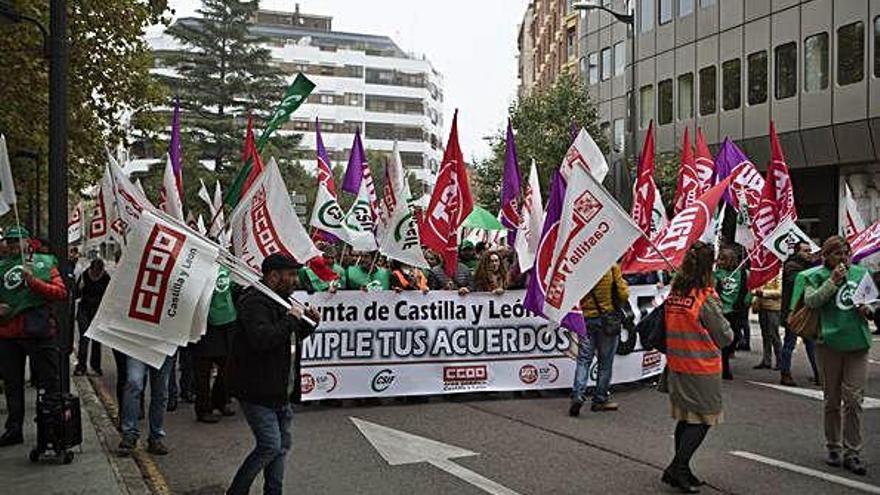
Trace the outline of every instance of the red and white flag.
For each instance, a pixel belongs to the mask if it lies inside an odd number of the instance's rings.
[[[79,201],[70,216],[68,223],[68,243],[76,243],[83,239],[84,223],[84,214],[82,201]]]
[[[449,276],[453,276],[456,270],[458,261],[458,232],[461,225],[473,209],[473,200],[470,192],[467,173],[458,140],[457,121],[457,110],[456,110],[445,152],[429,204],[424,213],[421,235],[422,242],[426,247],[435,251],[443,257],[445,270]]]
[[[673,215],[677,214],[682,210],[689,206],[700,196],[702,187],[700,179],[697,172],[696,159],[691,145],[688,128],[686,128],[684,134],[681,155],[681,160],[677,185],[675,193]]]
[[[880,251],[880,220],[860,232],[851,242],[850,241],[853,255],[853,262],[857,262],[866,257]]]
[[[865,230],[865,223],[858,209],[851,190],[848,183],[844,182],[844,199],[841,210],[841,221],[840,223],[843,228],[843,234],[851,244],[859,234]]]
[[[272,253],[279,253],[291,256],[303,264],[321,253],[314,245],[305,229],[298,219],[291,203],[290,197],[274,159],[271,159],[268,165],[252,184],[231,215],[232,245],[233,253],[258,273],[263,260]]]
[[[517,255],[520,272],[524,273],[533,267],[541,236],[544,219],[544,211],[540,188],[538,172],[536,164],[532,159],[530,172],[521,213],[521,225],[515,240],[514,247]]]
[[[675,267],[680,265],[687,251],[703,234],[710,222],[714,212],[729,183],[729,178],[716,185],[699,198],[691,205],[675,215],[667,226],[661,230],[654,239],[654,244],[660,252],[651,247],[647,250],[636,254],[629,264],[624,269],[624,273],[637,273],[670,269],[667,261]]]
[[[159,209],[163,211],[175,219],[184,221],[183,203],[180,191],[181,191],[177,176],[173,168],[170,155],[167,156],[166,165],[164,171],[162,184],[159,195]]]
[[[654,134],[652,121],[649,126],[638,165],[638,173],[634,187],[634,195],[631,216],[634,222],[645,235],[636,240],[624,259],[623,265],[627,266],[639,254],[651,249],[649,239],[661,230],[661,226],[665,220],[665,209],[663,209],[661,200],[658,208],[659,193],[653,177],[655,168],[654,159]]]

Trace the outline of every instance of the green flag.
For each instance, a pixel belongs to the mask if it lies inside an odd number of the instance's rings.
[[[289,120],[290,116],[307,98],[315,87],[314,83],[300,73],[288,88],[284,97],[274,112],[266,127],[257,141],[258,152],[262,153],[264,148],[272,134]]]

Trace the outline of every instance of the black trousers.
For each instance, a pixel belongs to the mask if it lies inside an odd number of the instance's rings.
[[[101,353],[102,347],[100,343],[84,336],[87,331],[96,312],[96,309],[80,307],[77,316],[77,323],[79,334],[79,340],[77,356],[77,367],[85,370],[87,362],[90,368],[95,371],[102,371],[101,358]],[[89,356],[89,349],[91,346],[91,356]]]
[[[690,424],[684,421],[680,421],[676,424],[675,435],[675,456],[666,471],[680,480],[686,480],[688,475],[692,475],[690,464],[692,458],[696,451],[700,447],[708,432],[711,426],[703,424]]]
[[[227,356],[211,356],[207,357],[193,356],[194,366],[195,409],[196,415],[209,414],[215,409],[222,410],[228,402],[228,387],[226,381]],[[216,364],[217,374],[212,385],[211,380],[212,370]]]
[[[738,313],[729,313],[724,315],[730,324],[734,335],[733,341],[727,346],[722,349],[722,359],[723,375],[726,376],[733,376],[732,375],[729,363],[730,356],[734,353],[742,337],[742,330],[740,325],[741,319]]]
[[[60,393],[60,352],[55,338],[46,338],[42,339],[0,339],[0,373],[5,381],[5,392],[8,410],[8,415],[5,425],[6,431],[22,431],[25,411],[25,361],[28,357],[32,364],[33,378],[38,388],[48,394],[52,395]]]

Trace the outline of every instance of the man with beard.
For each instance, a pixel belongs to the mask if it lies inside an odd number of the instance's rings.
[[[315,328],[304,321],[304,315],[317,323],[320,314],[314,309],[295,306],[287,310],[272,298],[252,287],[244,291],[237,304],[239,328],[234,340],[230,365],[231,393],[238,398],[243,413],[257,443],[238,469],[227,494],[247,494],[259,472],[264,472],[264,493],[282,493],[282,488],[286,454],[291,448],[290,428],[293,417],[291,403],[299,400],[299,358],[302,341],[313,333]],[[298,286],[298,272],[302,266],[291,257],[275,253],[269,256],[262,263],[262,283],[286,300]],[[296,343],[296,357],[292,358],[291,343]]]
[[[797,342],[797,335],[788,328],[787,319],[790,311],[792,294],[796,277],[799,273],[809,268],[815,264],[815,256],[811,253],[809,244],[801,242],[796,245],[793,253],[783,265],[782,284],[782,296],[781,319],[784,329],[784,340],[779,363],[781,377],[780,384],[788,386],[798,386],[791,374],[791,365],[793,352]],[[804,344],[812,370],[814,383],[818,385],[819,383],[815,352],[815,341],[808,339],[804,339]]]

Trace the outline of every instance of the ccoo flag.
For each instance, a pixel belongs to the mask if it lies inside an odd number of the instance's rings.
[[[467,173],[458,140],[457,121],[457,111],[456,109],[447,145],[431,198],[423,218],[422,242],[426,247],[435,251],[443,257],[445,272],[451,277],[456,271],[458,260],[458,232],[461,225],[473,210],[473,200],[470,192]]]
[[[561,174],[557,171],[553,176],[547,207],[546,220],[544,221],[535,258],[534,267],[528,275],[527,290],[523,305],[527,309],[537,314],[544,315],[545,298],[552,275],[550,268],[553,263],[554,247],[558,234],[562,208],[566,193],[566,186]],[[580,311],[575,308],[563,318],[561,325],[566,328],[582,336],[586,335],[585,321]]]

